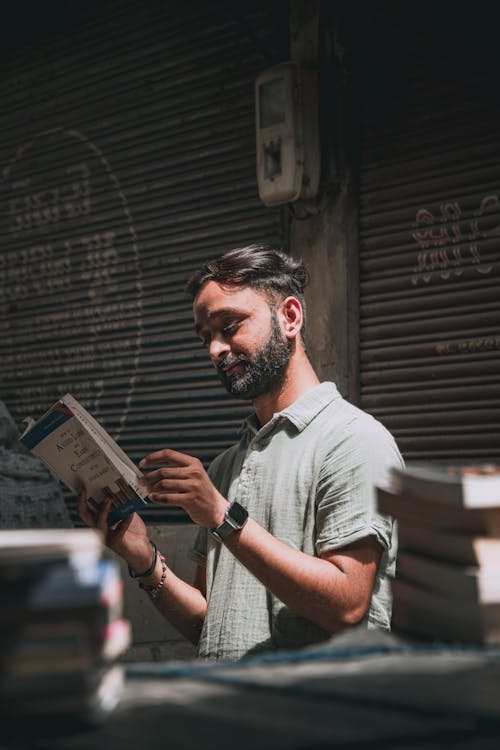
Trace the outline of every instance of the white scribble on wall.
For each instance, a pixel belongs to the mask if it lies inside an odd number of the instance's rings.
[[[412,284],[427,284],[435,280],[446,280],[459,279],[467,269],[473,268],[477,274],[486,275],[491,273],[494,266],[483,258],[482,243],[494,237],[500,236],[500,205],[498,195],[494,194],[483,197],[478,208],[471,212],[465,212],[458,201],[443,201],[435,212],[423,207],[416,212],[415,229],[412,233],[412,237],[418,245],[419,249],[411,280]]]
[[[130,410],[140,362],[142,339],[142,279],[136,232],[126,196],[109,161],[98,146],[77,130],[57,128],[42,132],[19,148],[3,172],[3,238],[0,253],[0,335],[3,351],[1,369],[3,393],[11,394],[10,400],[24,405],[33,413],[48,407],[52,400],[66,391],[71,391],[98,416],[102,406],[111,396],[119,406],[114,436],[119,437]]]

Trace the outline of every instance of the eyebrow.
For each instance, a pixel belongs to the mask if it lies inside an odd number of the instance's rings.
[[[229,307],[224,307],[226,308],[221,308],[210,313],[209,313],[207,318],[208,322],[213,321],[213,320],[226,315],[236,315],[240,316],[244,314],[241,309],[237,308]],[[199,324],[195,324],[195,331],[197,334],[201,331],[203,326]]]

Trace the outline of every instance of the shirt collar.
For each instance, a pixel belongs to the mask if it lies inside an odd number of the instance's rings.
[[[297,431],[301,431],[327,406],[333,401],[341,397],[336,385],[332,382],[326,381],[306,392],[293,403],[280,412],[275,413],[269,423],[264,426],[266,432],[277,424],[278,422],[286,419],[296,427]],[[252,413],[244,422],[242,426],[242,431],[248,431],[254,435],[258,433],[260,429],[255,413]]]

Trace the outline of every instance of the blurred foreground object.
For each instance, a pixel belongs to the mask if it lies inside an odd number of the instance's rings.
[[[130,623],[122,617],[123,585],[119,566],[114,560],[106,559],[104,546],[100,534],[91,528],[90,529],[52,530],[0,531],[0,596],[2,603],[0,614],[0,716],[3,725],[21,717],[55,724],[62,722],[100,721],[116,707],[123,687],[123,672],[118,660],[131,644]]]
[[[447,641],[491,645],[500,645],[500,466],[480,465],[463,467],[417,466],[393,470],[393,482],[389,488],[378,489],[378,505],[381,512],[393,516],[398,522],[399,545],[396,578],[393,582],[393,627],[396,631],[426,638]]]

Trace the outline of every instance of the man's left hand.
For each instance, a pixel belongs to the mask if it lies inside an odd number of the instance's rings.
[[[190,517],[192,521],[206,528],[214,528],[222,523],[228,506],[228,501],[221,495],[213,484],[199,459],[170,449],[165,449],[151,453],[140,461],[141,470],[163,465],[159,468],[154,468],[144,476],[149,498],[156,503],[181,507]]]

